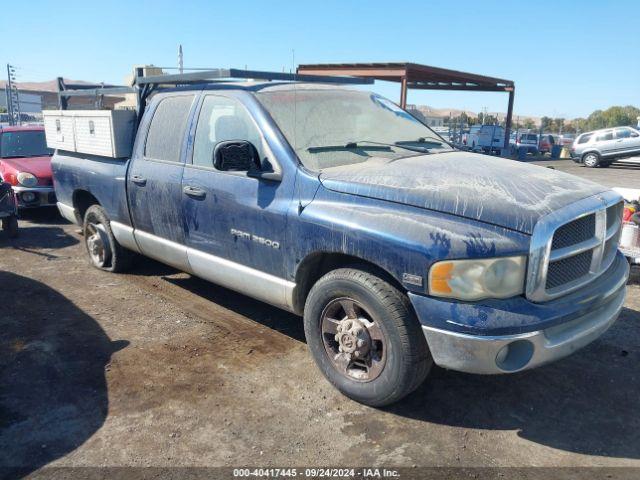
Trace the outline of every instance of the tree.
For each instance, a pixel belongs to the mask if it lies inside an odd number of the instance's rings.
[[[604,110],[597,110],[590,114],[587,119],[578,119],[578,123],[582,131],[586,131],[621,126],[637,125],[637,117],[640,116],[640,109],[632,106],[614,106]]]
[[[553,122],[553,119],[549,117],[545,116],[543,116],[540,121],[541,123],[540,129],[544,131],[550,129]]]
[[[523,128],[528,129],[534,129],[535,127],[535,122],[530,118],[526,118],[523,122]]]

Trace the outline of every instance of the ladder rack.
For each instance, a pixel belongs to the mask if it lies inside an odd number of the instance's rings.
[[[59,109],[66,110],[68,97],[87,96],[94,96],[97,100],[107,95],[119,95],[135,93],[137,100],[137,116],[139,122],[144,111],[146,100],[151,93],[160,86],[165,85],[179,86],[184,85],[207,83],[211,84],[228,82],[239,79],[250,80],[323,83],[336,84],[362,85],[373,84],[375,79],[358,77],[323,75],[315,75],[279,72],[258,71],[232,68],[228,69],[217,68],[186,73],[146,76],[142,75],[143,68],[137,68],[133,86],[101,85],[66,85],[62,78],[58,77],[58,87]]]

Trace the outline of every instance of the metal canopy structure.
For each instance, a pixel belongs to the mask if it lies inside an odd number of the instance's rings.
[[[334,75],[367,78],[385,81],[399,82],[401,86],[400,99],[400,107],[406,108],[408,89],[472,91],[485,92],[508,92],[509,96],[505,132],[506,130],[504,149],[509,147],[509,138],[512,122],[515,85],[513,81],[453,70],[406,62],[396,62],[394,63],[351,63],[329,64],[308,64],[300,65],[297,70],[300,74],[315,75]]]

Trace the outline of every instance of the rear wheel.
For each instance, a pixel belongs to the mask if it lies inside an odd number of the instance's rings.
[[[591,152],[586,154],[583,158],[583,162],[585,166],[592,168],[598,167],[600,164],[600,155],[595,152]]]
[[[130,267],[134,254],[121,246],[115,238],[111,229],[109,220],[103,208],[98,205],[93,205],[87,209],[84,219],[83,230],[83,235],[86,248],[92,265],[99,269],[114,272],[120,272],[124,271]]]
[[[19,233],[18,221],[16,215],[12,215],[2,219],[2,228],[9,238],[16,238]]]
[[[345,395],[359,402],[373,406],[384,406],[399,400],[417,388],[425,379],[432,365],[432,360],[423,333],[406,296],[375,273],[353,268],[346,268],[329,272],[313,286],[306,302],[304,314],[305,333],[308,345],[316,363],[326,378]]]

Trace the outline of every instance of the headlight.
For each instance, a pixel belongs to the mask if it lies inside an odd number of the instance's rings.
[[[37,185],[38,181],[36,177],[32,174],[27,172],[21,172],[17,174],[17,179],[20,184],[25,187],[33,187]]]
[[[454,298],[462,300],[477,300],[487,298],[509,298],[523,293],[526,265],[526,257],[522,256],[486,259],[468,260],[456,260],[437,262],[429,269],[429,294],[433,296]]]

